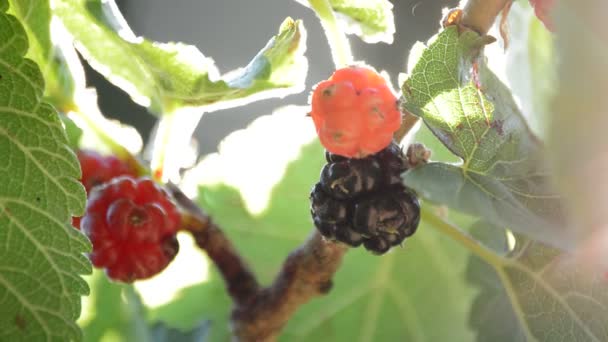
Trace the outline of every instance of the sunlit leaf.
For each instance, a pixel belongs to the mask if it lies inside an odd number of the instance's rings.
[[[37,63],[41,70],[45,81],[45,96],[57,107],[69,106],[75,89],[75,81],[70,69],[76,67],[73,65],[68,65],[64,54],[70,52],[65,50],[66,47],[55,44],[53,40],[51,28],[51,21],[52,15],[50,7],[49,0],[9,0],[10,6],[9,12],[17,17],[23,24],[29,40],[29,47],[26,57]],[[54,37],[55,41],[60,37]],[[60,39],[66,39],[66,36]]]
[[[80,314],[80,296],[88,293],[87,284],[79,275],[90,272],[90,265],[84,254],[90,247],[85,237],[70,226],[71,215],[83,214],[85,201],[85,190],[78,180],[80,173],[78,161],[68,146],[66,135],[56,111],[48,104],[41,101],[44,85],[42,75],[36,63],[23,57],[28,49],[27,35],[23,27],[15,17],[5,14],[9,3],[5,0],[0,0],[0,154],[2,161],[0,168],[0,274],[0,341],[29,341],[44,340],[53,341],[81,340],[81,333],[75,321]]]
[[[393,6],[391,2],[387,0],[329,0],[330,5],[345,32],[349,34],[354,34],[358,36],[367,43],[375,43],[379,42],[392,43],[395,30],[395,26],[393,12]],[[308,7],[309,0],[295,0]]]
[[[110,81],[128,93],[136,103],[149,107],[156,113],[167,113],[184,106],[204,107],[206,111],[235,106],[268,97],[283,96],[303,90],[307,67],[307,61],[303,54],[305,47],[305,31],[301,22],[288,18],[282,24],[277,35],[251,60],[247,66],[220,77],[213,60],[204,56],[196,47],[179,43],[157,43],[135,36],[122,17],[113,1],[89,0],[56,0],[54,10],[75,39],[79,50],[92,66]],[[232,26],[236,23],[225,23]]]
[[[444,204],[467,213],[480,216],[500,226],[506,226],[535,238],[561,246],[569,245],[569,232],[561,226],[561,200],[551,185],[551,174],[544,160],[544,147],[532,134],[507,89],[486,67],[480,55],[482,47],[488,42],[472,31],[459,32],[457,27],[449,27],[433,39],[414,65],[402,88],[406,109],[421,118],[443,144],[462,160],[461,164],[430,163],[405,174],[405,182],[425,197],[435,202]]]

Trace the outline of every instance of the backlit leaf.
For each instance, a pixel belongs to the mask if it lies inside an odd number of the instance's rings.
[[[0,157],[0,263],[0,341],[64,341],[81,339],[81,332],[75,322],[80,314],[80,296],[88,294],[88,286],[79,275],[90,272],[90,264],[84,254],[91,246],[81,233],[71,227],[71,216],[83,214],[85,202],[85,191],[79,181],[80,171],[76,157],[69,148],[65,132],[56,110],[41,100],[44,84],[40,70],[34,62],[24,57],[28,47],[27,35],[23,27],[15,17],[6,14],[8,1],[0,0]]]

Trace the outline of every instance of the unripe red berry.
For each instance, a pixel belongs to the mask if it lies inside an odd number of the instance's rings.
[[[81,181],[88,193],[94,186],[99,185],[119,176],[128,176],[137,177],[137,172],[129,165],[124,161],[112,155],[103,156],[97,152],[90,150],[80,150],[76,153],[81,166],[82,174]]]
[[[95,267],[104,268],[111,279],[127,282],[151,277],[163,270],[177,254],[178,246],[175,236],[180,224],[180,213],[165,191],[149,179],[134,179],[130,177],[120,177],[93,189],[89,195],[86,212],[82,222],[82,229],[92,242],[93,250],[89,257]]]
[[[401,113],[399,109],[397,98],[388,85],[385,79],[369,67],[351,66],[336,71],[328,80],[320,82],[314,89],[311,99],[311,116],[314,122],[320,141],[329,152],[349,158],[362,158],[375,153],[385,148],[391,143],[393,134],[399,127],[401,123]]]
[[[82,171],[82,176],[80,180],[88,194],[93,187],[107,182],[116,177],[123,176],[128,176],[137,177],[137,172],[129,164],[115,156],[110,155],[104,156],[95,151],[89,150],[77,150],[77,155]],[[80,229],[81,217],[72,217],[72,224],[75,228]]]

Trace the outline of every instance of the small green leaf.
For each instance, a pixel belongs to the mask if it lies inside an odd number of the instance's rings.
[[[65,58],[63,49],[53,43],[51,35],[51,19],[52,15],[49,3],[49,0],[10,0],[10,7],[9,12],[19,19],[24,26],[30,44],[26,57],[37,63],[41,70],[45,81],[45,95],[57,108],[68,107],[71,103],[75,87],[75,81]]]
[[[414,237],[406,241],[405,246],[381,257],[374,256],[360,248],[349,251],[334,281],[334,287],[328,295],[313,300],[301,308],[284,329],[280,341],[346,341],[350,340],[391,341],[398,340],[467,341],[473,338],[465,323],[473,293],[464,280],[464,267],[468,253],[423,223]],[[310,119],[304,116],[305,110],[290,107],[283,111],[259,118],[245,130],[233,133],[220,146],[220,153],[207,156],[187,178],[183,188],[196,191],[201,205],[226,232],[252,266],[262,283],[267,284],[275,277],[287,255],[301,244],[314,229],[310,215],[308,195],[325,161],[323,148],[318,142]],[[175,302],[157,310],[153,316],[186,330],[201,319],[214,317],[211,341],[229,341],[228,322],[230,304],[219,276],[213,272],[208,282],[183,291]]]
[[[62,120],[67,136],[69,145],[73,150],[77,150],[80,146],[80,142],[83,135],[83,130],[78,126],[69,118],[65,114],[60,114],[60,119]]]
[[[461,165],[431,163],[404,174],[405,182],[427,198],[473,215],[478,215],[500,226],[507,226],[519,232],[556,245],[565,246],[569,243],[569,233],[559,224],[562,216],[561,200],[551,185],[550,171],[544,161],[544,147],[530,131],[513,100],[509,91],[486,66],[479,54],[486,40],[470,30],[460,34],[457,27],[449,27],[440,33],[422,54],[402,87],[407,110],[421,117],[438,139],[453,153],[462,159]]]
[[[393,12],[393,6],[391,2],[387,0],[328,0],[331,7],[340,23],[343,30],[349,34],[355,34],[361,38],[365,43],[371,43],[384,42],[390,44],[393,42],[393,38],[395,31],[395,26]],[[295,0],[308,7],[308,0]]]
[[[79,50],[94,68],[107,77],[110,81],[130,94],[133,100],[157,113],[168,113],[185,106],[204,107],[207,111],[239,105],[256,100],[295,93],[303,90],[307,67],[307,61],[303,54],[305,47],[305,31],[301,22],[289,18],[284,21],[279,31],[247,66],[220,77],[217,69],[212,60],[202,55],[196,47],[179,43],[157,43],[135,36],[125,22],[113,1],[89,0],[57,0],[53,12],[59,17],[75,39]]]
[[[478,341],[538,341],[543,342],[566,341],[608,341],[608,296],[606,292],[606,279],[604,274],[588,274],[568,255],[541,243],[518,237],[514,249],[503,258],[497,258],[493,268],[474,257],[470,259],[468,268],[469,280],[479,287],[481,291],[473,306],[471,323],[478,332]]]
[[[395,32],[395,27],[392,9],[393,7],[392,3],[386,0],[368,0],[364,1],[356,0],[329,0],[332,7],[337,14],[338,18],[342,23],[347,33],[358,35],[364,42],[369,43],[384,42],[390,44],[393,42],[393,36]]]
[[[83,187],[78,180],[80,173],[78,161],[70,149],[60,120],[55,110],[48,104],[41,101],[44,84],[40,70],[34,62],[23,57],[28,49],[27,35],[23,27],[15,17],[5,14],[9,3],[5,0],[0,0],[0,154],[2,161],[0,168],[0,273],[0,341],[34,341],[41,340],[56,341],[81,340],[81,333],[75,321],[80,314],[80,296],[88,293],[87,283],[78,275],[90,272],[90,264],[83,254],[91,248],[86,238],[70,225],[71,216],[83,214],[86,194]]]

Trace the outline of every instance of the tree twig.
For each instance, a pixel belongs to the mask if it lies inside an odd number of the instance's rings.
[[[315,231],[303,245],[291,253],[284,263],[281,271],[272,284],[258,293],[250,305],[238,307],[233,311],[232,320],[234,337],[239,341],[274,341],[283,327],[299,307],[315,297],[329,292],[332,286],[332,280],[333,276],[340,266],[342,258],[349,248],[343,244],[325,241],[319,233]]]
[[[498,14],[513,0],[468,0],[464,6],[461,5],[463,12],[461,24],[469,28],[474,30],[480,34],[485,35],[494,23]]]
[[[191,232],[199,248],[203,249],[219,270],[224,280],[230,295],[237,306],[247,304],[258,292],[260,287],[255,276],[246,263],[238,253],[228,238],[218,226],[193,202],[174,185],[170,184],[167,187],[183,211],[182,220],[182,227]]]

